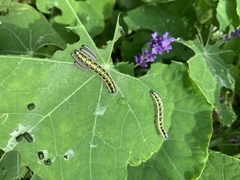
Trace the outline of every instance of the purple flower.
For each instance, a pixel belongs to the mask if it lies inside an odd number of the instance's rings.
[[[167,51],[167,54],[172,48],[171,43],[176,39],[172,37],[173,38],[168,38],[168,34],[170,33],[166,32],[162,35],[164,36],[159,36],[158,37],[157,32],[155,32],[151,35],[153,39],[153,40],[149,42],[149,44],[152,49],[152,53],[154,54],[158,54],[162,55],[163,51]]]
[[[232,37],[239,37],[240,35],[240,28],[238,29],[237,29],[233,32],[231,34]]]
[[[158,36],[157,32],[155,32],[151,34],[152,39],[149,43],[150,48],[151,48],[150,50],[146,50],[141,54],[140,54],[137,56],[135,56],[135,62],[139,65],[143,67],[147,67],[147,63],[149,62],[153,62],[156,58],[155,54],[163,55],[161,54],[165,51],[167,51],[167,54],[172,48],[171,43],[176,39],[174,38],[168,38],[169,33],[167,32],[162,35],[163,36]]]
[[[147,63],[149,62],[153,62],[155,60],[156,56],[151,53],[150,51],[146,50],[141,54],[140,54],[137,56],[135,56],[135,62],[141,66],[143,67],[147,67]]]
[[[231,40],[231,36],[230,38],[227,34],[225,37],[225,41],[230,41]]]
[[[226,35],[225,37],[225,41],[229,41],[233,38],[239,37],[240,35],[240,28],[237,28],[236,30],[230,33],[231,35],[232,36]]]

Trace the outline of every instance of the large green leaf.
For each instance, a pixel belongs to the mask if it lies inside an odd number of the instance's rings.
[[[231,67],[226,64],[220,56],[220,55],[229,52],[222,52],[218,49],[217,44],[213,45],[209,45],[203,46],[197,38],[196,40],[192,41],[182,42],[186,45],[193,50],[195,54],[188,62],[189,67],[190,71],[190,75],[197,84],[208,100],[216,109],[221,123],[226,126],[230,126],[235,120],[236,116],[232,108],[231,103],[226,100],[223,104],[220,100],[220,93],[223,87],[234,91],[235,81],[231,74]]]
[[[146,163],[142,163],[141,166],[135,167],[129,167],[129,179],[196,179],[201,173],[204,167],[208,157],[208,143],[209,143],[212,130],[211,125],[211,108],[203,95],[195,84],[191,79],[188,74],[186,67],[179,63],[174,63],[161,69],[157,66],[154,66],[149,73],[157,74],[158,68],[161,75],[161,81],[165,81],[165,85],[168,90],[168,99],[174,103],[174,109],[171,118],[171,125],[169,131],[169,139],[164,142],[157,154],[151,157]],[[147,80],[147,76],[142,78]]]
[[[142,80],[120,73],[114,69],[110,58],[114,43],[121,35],[121,27],[117,24],[113,41],[109,41],[105,49],[97,49],[81,22],[78,18],[77,26],[70,28],[81,36],[81,41],[73,45],[68,45],[64,51],[59,51],[50,59],[43,59],[23,56],[1,55],[0,69],[4,70],[0,77],[0,92],[1,96],[0,117],[0,134],[2,138],[0,146],[5,152],[15,149],[19,151],[23,162],[43,179],[75,179],[79,177],[97,179],[124,179],[127,175],[126,167],[128,163],[135,165],[150,158],[161,146],[164,139],[157,134],[153,123],[154,115],[154,108],[152,100],[149,94],[149,89],[153,89],[159,92],[163,99],[166,111],[165,116],[165,127],[167,131],[170,125],[170,116],[174,106],[167,97],[167,90],[164,85],[164,81],[159,81],[161,74],[149,74],[148,79]],[[75,48],[79,48],[83,44],[88,44],[97,54],[99,63],[112,76],[117,88],[117,93],[113,95],[108,92],[100,78],[93,72],[84,72],[76,67],[70,54]],[[16,142],[16,137],[28,131],[34,140],[30,143],[24,139],[20,142]],[[39,151],[44,152],[45,158],[41,161],[37,155]],[[49,158],[52,165],[47,164]],[[160,66],[158,71],[165,67]]]

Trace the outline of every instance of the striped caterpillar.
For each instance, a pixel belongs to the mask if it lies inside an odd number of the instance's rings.
[[[152,90],[149,91],[151,98],[152,96],[153,103],[154,101],[155,110],[155,114],[154,119],[155,117],[154,121],[156,129],[159,135],[160,133],[166,141],[167,137],[168,139],[168,135],[164,128],[163,121],[164,114],[164,110],[163,103],[160,96],[156,91]]]
[[[79,49],[81,50],[77,50],[75,49],[71,55],[75,60],[75,62],[74,62],[76,66],[84,70],[92,69],[93,71],[97,73],[104,82],[106,86],[110,93],[112,93],[112,94],[116,92],[116,88],[114,83],[112,79],[105,69],[102,68],[96,61],[96,55],[88,46],[84,45]]]

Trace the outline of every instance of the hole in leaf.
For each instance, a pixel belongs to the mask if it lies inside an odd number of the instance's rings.
[[[232,94],[234,94],[231,89],[226,89],[228,88],[223,87],[221,90],[219,97],[219,101],[221,104],[225,103],[228,107],[233,103],[234,95]]]
[[[19,142],[23,139],[23,134],[20,134],[16,137],[16,141]]]
[[[49,158],[46,160],[44,160],[44,164],[49,166],[50,164],[51,166],[51,160]]]
[[[38,152],[38,157],[40,160],[44,159],[44,153],[41,151]]]
[[[123,28],[119,28],[119,33],[123,36],[125,36],[125,32],[124,32]]]
[[[23,135],[23,136],[30,144],[33,140],[33,139],[31,135],[27,132],[26,131]]]
[[[35,104],[33,103],[31,103],[27,105],[27,107],[29,110],[33,110],[35,108]]]
[[[71,149],[70,149],[66,151],[63,157],[65,159],[63,160],[68,160],[72,158],[73,156],[74,158],[74,151]]]
[[[69,156],[67,155],[65,155],[63,156],[65,160],[68,160],[69,158]]]

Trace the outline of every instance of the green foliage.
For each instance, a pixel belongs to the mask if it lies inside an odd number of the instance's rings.
[[[199,179],[201,180],[213,178],[216,179],[232,179],[236,180],[239,179],[239,173],[238,173],[240,162],[236,158],[232,158],[218,152],[214,152],[210,150],[209,152],[209,156],[208,160],[201,177]]]
[[[48,56],[49,52],[45,50],[44,53],[39,52],[41,47],[42,48],[45,46],[56,46],[56,48],[64,48],[65,44],[59,35],[55,31],[43,15],[39,13],[29,5],[16,3],[12,3],[11,6],[7,6],[9,13],[5,16],[1,16],[0,39],[6,43],[1,43],[0,46],[1,52],[5,54],[23,54],[35,56],[43,55],[44,56]]]
[[[195,52],[195,56],[189,59],[188,63],[191,77],[197,84],[201,90],[208,100],[210,104],[214,105],[215,109],[218,113],[220,122],[225,126],[229,126],[235,121],[236,117],[231,105],[232,104],[226,103],[221,103],[219,100],[219,96],[222,88],[226,88],[234,90],[235,84],[234,78],[232,76],[230,71],[230,67],[226,65],[220,55],[224,53],[229,54],[229,52],[223,52],[219,53],[219,48],[214,45],[213,46],[209,45],[204,46],[198,41],[190,41],[184,43],[191,48]]]
[[[148,29],[153,31],[157,31],[158,33],[162,34],[167,31],[171,33],[172,36],[177,37],[181,35],[182,38],[188,38],[191,34],[187,31],[191,32],[192,27],[193,28],[189,22],[190,20],[185,17],[181,16],[178,15],[180,14],[175,14],[166,10],[163,6],[160,6],[155,4],[151,5],[146,4],[146,5],[137,8],[128,12],[128,14],[124,19],[130,30]],[[183,31],[187,33],[182,34]],[[174,28],[177,27],[179,28]]]
[[[5,153],[1,160],[0,168],[1,168],[2,173],[0,174],[0,178],[3,179],[14,179],[18,177],[19,177],[18,170],[18,169],[20,165],[19,159],[20,160],[19,154],[16,150]]]
[[[182,179],[190,179],[198,177],[207,160],[207,149],[211,131],[211,120],[210,122],[211,108],[206,101],[206,100],[198,90],[197,86],[190,80],[186,68],[180,64],[172,64],[167,66],[165,70],[158,67],[152,67],[151,71],[158,70],[162,73],[162,81],[166,82],[165,84],[168,94],[168,100],[172,100],[174,105],[174,109],[171,115],[171,125],[168,131],[169,135],[169,140],[165,141],[155,157],[154,155],[145,165],[145,163],[135,168],[129,167],[130,179],[139,179],[147,177],[152,173],[147,169],[154,169],[155,173],[151,175],[156,177],[152,179],[167,179],[171,173],[171,179],[176,179],[180,177]],[[177,169],[177,172],[172,174],[173,168]],[[171,91],[171,89],[176,89],[180,91]],[[195,166],[190,166],[190,164],[195,164]],[[149,75],[145,75],[147,79]],[[192,106],[193,103],[197,106]],[[153,73],[157,75],[157,72]]]
[[[233,30],[238,27],[240,22],[239,17],[240,12],[238,11],[239,12],[235,11],[238,10],[235,8],[239,6],[239,3],[238,6],[236,1],[228,1],[220,0],[219,4],[216,10],[217,10],[217,17],[220,25],[220,29],[223,30],[229,26],[230,24],[233,25],[229,27],[231,27],[231,30]]]
[[[238,150],[240,142],[239,125],[239,99],[240,95],[239,80],[239,37],[234,38],[228,42],[224,41],[222,33],[230,34],[230,30],[235,30],[239,24],[239,1],[191,0],[146,0],[138,1],[112,0],[62,1],[58,0],[29,2],[14,2],[4,0],[0,2],[0,134],[0,158],[0,179],[67,179],[211,179],[239,179],[239,155]],[[96,54],[98,63],[112,78],[117,90],[115,94],[110,94],[102,78],[108,78],[103,74],[101,79],[92,69],[84,71],[76,67],[71,53],[83,45],[88,45]],[[161,35],[168,31],[170,36],[176,38],[169,53],[164,53],[145,68],[136,65],[134,57],[149,47],[152,31]],[[152,99],[149,94],[150,90],[158,91],[163,103],[163,125],[169,137],[165,140],[157,133],[154,121],[156,110]],[[42,160],[38,152],[43,152]],[[220,151],[225,154],[213,151]]]

